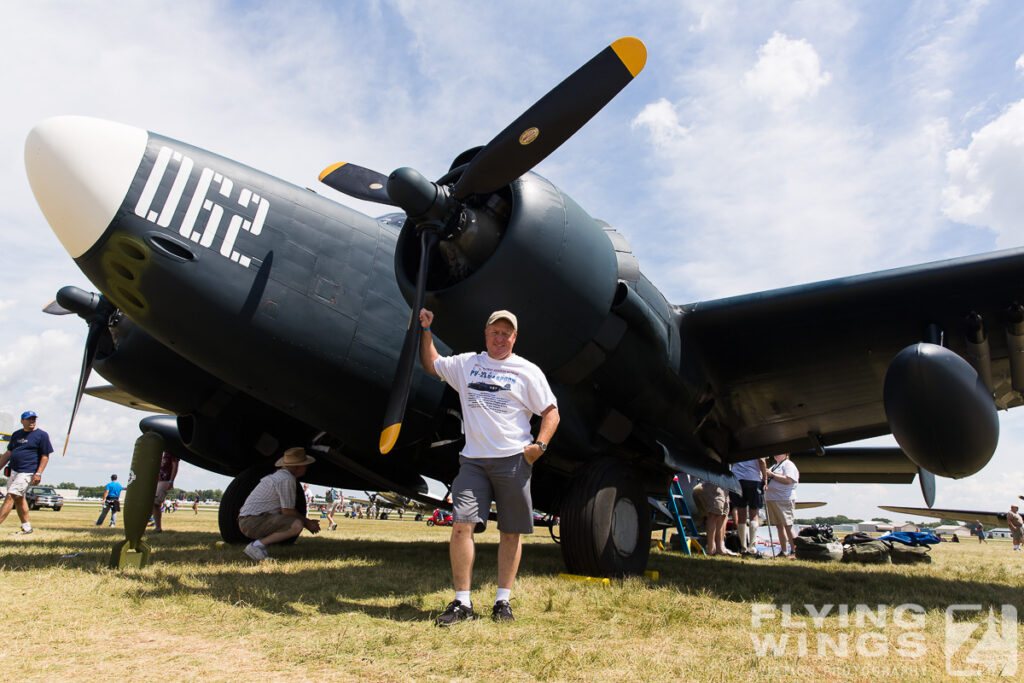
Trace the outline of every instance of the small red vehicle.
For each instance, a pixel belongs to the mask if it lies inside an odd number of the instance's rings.
[[[432,516],[426,520],[427,526],[451,526],[453,522],[452,512],[439,509],[435,509]]]

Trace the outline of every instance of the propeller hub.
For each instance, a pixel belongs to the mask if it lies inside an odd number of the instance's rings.
[[[402,208],[418,228],[434,227],[440,229],[450,223],[461,207],[460,203],[451,198],[446,187],[430,181],[413,168],[403,167],[394,171],[388,178],[387,187],[387,194],[398,206]]]

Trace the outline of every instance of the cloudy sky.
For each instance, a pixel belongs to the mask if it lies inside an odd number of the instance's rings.
[[[646,274],[677,304],[1024,245],[1024,194],[1014,186],[1024,177],[1024,6],[1008,2],[734,2],[724,1],[550,3],[530,0],[491,3],[410,1],[345,3],[76,1],[0,4],[0,51],[7,102],[0,112],[0,175],[5,188],[0,225],[6,255],[0,289],[0,420],[32,407],[61,450],[87,329],[78,318],[46,316],[39,311],[62,285],[90,286],[50,232],[28,189],[23,160],[24,139],[34,122],[55,114],[81,114],[117,120],[184,140],[312,188],[322,167],[343,159],[384,171],[407,164],[437,178],[457,152],[484,142],[561,79],[619,36],[636,35],[648,45],[648,66],[624,92],[537,170],[629,238]],[[46,473],[49,483],[101,484],[113,472],[126,473],[141,414],[85,397],[67,457],[55,457]],[[960,482],[939,481],[938,506],[1005,509],[1024,488],[1024,410],[1003,414],[1001,445],[986,471]],[[831,502],[822,512],[870,518],[880,503],[921,505],[916,486],[805,486],[798,497]],[[188,488],[225,487],[225,478],[184,466],[177,484]],[[381,211],[318,186],[317,191],[375,215]]]

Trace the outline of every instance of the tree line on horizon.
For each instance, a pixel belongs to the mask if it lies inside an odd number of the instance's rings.
[[[201,500],[213,500],[218,502],[222,500],[223,492],[219,489],[208,489],[190,490],[171,487],[168,491],[167,500],[193,500],[197,493]],[[102,498],[105,493],[105,484],[100,486],[79,486],[73,482],[62,482],[56,485],[44,483],[56,489],[76,489],[80,498]],[[6,487],[8,480],[4,477],[0,477],[0,486]]]

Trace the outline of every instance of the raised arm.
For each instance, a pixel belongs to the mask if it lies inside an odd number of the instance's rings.
[[[421,309],[419,317],[422,330],[422,336],[420,348],[420,357],[421,363],[425,371],[436,378],[437,374],[434,368],[434,362],[439,356],[434,345],[432,334],[429,330],[434,317],[433,312],[425,308]]]

